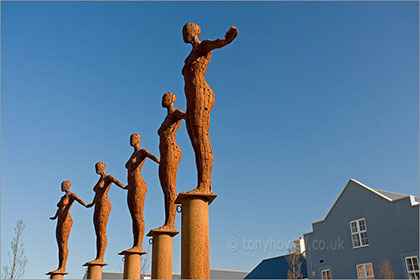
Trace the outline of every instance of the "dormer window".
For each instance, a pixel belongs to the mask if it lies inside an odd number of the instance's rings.
[[[364,247],[369,245],[368,241],[367,232],[366,222],[364,218],[356,220],[350,222],[351,233],[352,235],[353,248],[355,248]]]

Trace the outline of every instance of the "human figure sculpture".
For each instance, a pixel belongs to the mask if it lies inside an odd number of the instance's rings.
[[[231,27],[223,39],[199,41],[200,28],[197,24],[191,23],[186,23],[182,30],[184,42],[191,44],[193,48],[186,59],[182,72],[184,78],[185,84],[184,88],[187,102],[186,117],[186,123],[188,134],[194,150],[197,169],[198,185],[196,189],[190,192],[211,193],[211,174],[213,162],[213,154],[209,137],[210,113],[214,103],[214,94],[212,90],[205,80],[206,69],[211,58],[212,50],[223,47],[231,43],[236,37],[238,32],[236,27]]]
[[[49,273],[50,274],[61,273],[65,273],[66,264],[68,255],[68,241],[69,235],[73,222],[69,211],[74,201],[80,202],[79,203],[84,206],[87,207],[86,203],[75,194],[70,192],[70,188],[71,184],[69,181],[63,181],[61,184],[61,189],[65,194],[61,198],[57,206],[58,208],[56,212],[55,216],[49,218],[52,220],[58,219],[56,229],[56,237],[59,250],[59,262],[58,269]]]
[[[177,196],[176,187],[177,168],[182,156],[181,150],[180,149],[176,142],[175,137],[182,121],[186,116],[184,112],[178,109],[175,109],[173,105],[176,100],[175,94],[168,92],[162,96],[162,107],[167,109],[167,115],[165,118],[158,131],[158,135],[160,136],[160,142],[159,147],[160,153],[159,176],[161,186],[164,194],[165,212],[165,224],[156,230],[164,230],[175,231],[175,226],[176,206],[174,202]]]
[[[128,205],[132,220],[133,234],[134,240],[133,247],[124,252],[142,252],[142,243],[145,227],[143,213],[144,201],[147,189],[146,183],[141,175],[141,170],[147,157],[159,164],[160,160],[145,149],[140,148],[141,136],[135,133],[130,136],[130,144],[134,149],[134,151],[125,166],[126,166],[128,173],[127,180],[128,184],[126,188],[128,190],[127,197]]]
[[[112,183],[116,184],[118,186],[123,189],[125,189],[125,186],[111,175],[107,175],[105,172],[105,163],[101,162],[97,162],[95,165],[96,173],[100,175],[100,177],[93,189],[95,193],[95,195],[92,203],[88,204],[87,207],[95,206],[93,220],[97,239],[96,242],[97,252],[96,259],[87,264],[103,264],[105,251],[107,244],[107,239],[106,230],[108,219],[111,209],[111,205],[108,196],[108,192]]]

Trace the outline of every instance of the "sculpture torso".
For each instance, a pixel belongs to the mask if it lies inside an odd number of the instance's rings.
[[[175,110],[175,111],[170,113],[169,112],[158,131],[158,135],[160,136],[160,142],[159,146],[161,158],[161,160],[168,160],[172,153],[181,154],[181,151],[175,140],[176,133],[180,126],[182,121],[182,118],[176,114],[183,114],[179,111]]]
[[[110,211],[111,207],[108,196],[108,192],[112,183],[112,180],[108,177],[111,175],[104,175],[106,176],[101,176],[101,177],[93,189],[97,195],[98,199],[95,204],[95,212],[98,210],[96,209]]]
[[[71,220],[71,215],[70,217],[69,211],[75,199],[74,198],[72,195],[72,193],[68,193],[63,196],[62,197],[57,205],[58,208],[63,209],[58,217],[58,224],[63,223],[68,217],[68,220]]]
[[[200,45],[196,45],[192,50],[188,57],[185,59],[185,63],[182,72],[185,82],[185,91],[187,102],[187,109],[186,111],[187,115],[192,115],[188,113],[191,110],[198,110],[204,107],[210,111],[214,103],[214,94],[213,92],[205,80],[205,73],[211,57],[211,51],[205,51]]]
[[[126,167],[128,171],[127,182],[128,180],[128,190],[129,192],[134,191],[139,191],[138,187],[143,187],[145,191],[146,185],[142,176],[141,175],[141,169],[145,162],[146,156],[143,150],[141,149],[142,150],[135,151],[127,162]]]

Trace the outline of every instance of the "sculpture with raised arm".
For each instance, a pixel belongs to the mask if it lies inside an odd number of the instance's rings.
[[[175,109],[173,105],[176,100],[175,94],[168,92],[162,96],[162,107],[167,108],[167,115],[165,118],[158,131],[160,138],[159,151],[160,149],[159,178],[164,195],[165,211],[165,221],[164,225],[156,230],[162,230],[175,231],[176,204],[174,202],[177,196],[176,186],[177,168],[182,156],[181,150],[180,149],[176,142],[175,137],[182,121],[186,116],[184,112],[178,109]]]
[[[198,183],[197,188],[189,192],[211,193],[211,174],[213,162],[213,154],[209,137],[210,113],[214,103],[214,94],[212,90],[205,80],[206,69],[211,58],[212,50],[223,47],[231,43],[236,37],[238,32],[236,27],[231,27],[223,39],[199,41],[200,28],[197,24],[191,23],[186,23],[182,30],[184,42],[192,45],[192,49],[185,62],[182,72],[184,78],[185,84],[184,88],[187,102],[186,117],[186,123],[188,134],[194,150],[197,169]]]
[[[49,272],[48,274],[54,274],[65,273],[66,264],[68,255],[68,241],[69,235],[73,222],[69,211],[74,201],[80,202],[79,203],[84,206],[87,207],[86,203],[75,194],[70,192],[70,188],[71,184],[69,181],[63,181],[61,184],[61,191],[65,193],[61,198],[57,206],[58,208],[54,217],[50,217],[51,221],[57,219],[56,233],[56,237],[59,250],[59,262],[58,269],[54,271]]]
[[[127,198],[128,205],[132,220],[133,234],[134,240],[133,247],[124,251],[130,253],[137,253],[142,252],[142,243],[145,227],[143,215],[143,211],[144,201],[147,189],[146,184],[141,174],[141,170],[147,157],[159,164],[160,160],[145,149],[140,148],[141,135],[135,133],[130,136],[130,144],[134,149],[134,151],[125,166],[126,166],[128,173],[127,180],[128,184],[126,188],[128,189]]]
[[[108,219],[111,209],[111,205],[108,196],[108,192],[110,187],[113,183],[120,187],[120,188],[125,189],[125,186],[111,175],[107,175],[105,172],[105,163],[101,162],[97,162],[95,165],[96,173],[100,175],[100,177],[93,189],[95,193],[95,195],[92,203],[88,204],[87,207],[95,206],[93,220],[97,239],[96,242],[97,252],[96,259],[87,263],[88,264],[103,264],[105,251],[107,246],[107,239],[106,230]]]

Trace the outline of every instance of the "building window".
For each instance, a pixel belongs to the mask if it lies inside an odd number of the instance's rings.
[[[368,263],[364,264],[360,264],[356,265],[358,279],[375,279],[374,276],[373,268],[372,263]]]
[[[327,270],[323,270],[321,271],[322,277],[322,279],[331,279],[331,273],[330,269],[325,269]]]
[[[409,277],[409,279],[419,279],[420,273],[417,256],[410,256],[405,258],[407,270]]]
[[[357,248],[367,246],[369,245],[368,240],[366,223],[364,218],[356,220],[350,222],[351,232],[352,236],[353,248]]]

